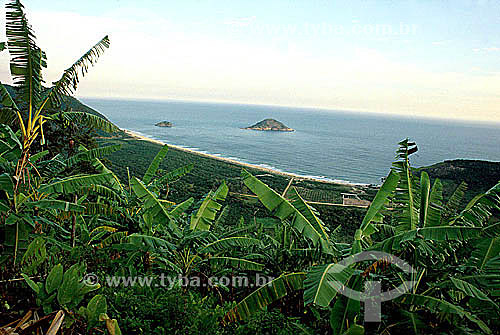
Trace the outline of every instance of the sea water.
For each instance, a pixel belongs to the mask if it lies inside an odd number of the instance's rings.
[[[145,136],[198,151],[295,174],[356,183],[380,183],[380,178],[386,176],[391,166],[399,141],[408,137],[417,143],[419,151],[411,156],[413,166],[424,166],[451,159],[476,159],[500,161],[500,124],[464,122],[328,110],[255,105],[177,101],[124,100],[85,98],[81,101],[103,114],[120,127],[140,133]],[[275,118],[296,132],[266,132],[240,129],[254,124],[266,118]],[[156,122],[169,121],[175,125],[171,128],[155,127]]]

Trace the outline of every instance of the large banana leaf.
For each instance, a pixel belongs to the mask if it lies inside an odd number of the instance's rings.
[[[405,294],[395,300],[402,303],[411,305],[415,307],[422,307],[427,309],[435,313],[442,313],[456,315],[462,318],[466,318],[470,321],[476,324],[481,330],[487,334],[492,334],[491,330],[484,322],[477,318],[471,313],[463,309],[462,307],[454,305],[444,300],[429,296],[413,294]]]
[[[449,218],[455,215],[459,209],[461,202],[465,195],[468,186],[466,182],[461,182],[450,197],[444,208],[443,212],[443,216]]]
[[[337,294],[339,289],[338,285],[346,285],[349,280],[352,276],[354,272],[353,268],[337,263],[332,263],[330,264],[320,265],[312,267],[312,269],[308,271],[304,284],[304,304],[306,305],[312,303],[323,307],[327,307]]]
[[[240,258],[228,257],[220,256],[222,257],[210,257],[208,260],[211,265],[213,265],[225,268],[228,266],[241,270],[256,271],[261,271],[264,269],[264,265],[256,262],[245,259]]]
[[[0,157],[5,159],[9,161],[17,161],[21,155],[22,145],[19,140],[15,134],[9,126],[4,124],[0,124]]]
[[[498,309],[498,305],[494,302],[482,291],[474,285],[466,281],[456,278],[451,277],[449,281],[440,284],[439,287],[451,287],[452,285],[457,289],[464,293],[466,295],[470,297],[489,302]]]
[[[193,204],[194,200],[192,197],[177,205],[170,211],[170,215],[175,218],[177,219]]]
[[[61,112],[62,116],[68,120],[85,125],[96,130],[100,130],[109,133],[113,133],[120,130],[118,127],[111,122],[99,116],[88,113],[82,112],[70,111],[72,112]]]
[[[224,201],[228,193],[228,188],[225,182],[223,182],[216,191],[210,191],[205,198],[196,212],[192,215],[190,225],[191,230],[203,230],[207,231],[210,230],[211,225],[215,219],[217,212],[221,209],[222,205],[217,201]]]
[[[106,48],[109,48],[110,42],[108,36],[105,36],[68,68],[64,72],[60,79],[52,84],[54,85],[50,90],[45,100],[53,108],[59,107],[64,96],[72,95],[76,89],[79,82],[80,75],[83,77],[87,73],[89,68],[96,63],[98,59],[103,53]]]
[[[104,156],[112,153],[120,149],[122,145],[117,144],[115,145],[110,145],[96,148],[89,150],[82,148],[82,151],[81,151],[67,159],[65,163],[68,167],[76,164],[82,161],[90,161]]]
[[[237,247],[248,247],[262,243],[260,240],[254,238],[238,236],[234,237],[229,237],[220,239],[205,245],[199,248],[198,252],[202,253],[217,252],[222,250],[231,249]]]
[[[118,178],[114,172],[109,169],[97,158],[96,157],[92,163],[92,165],[98,172],[103,173],[110,173],[112,177],[111,180],[110,185],[110,189],[111,189],[119,194],[123,201],[125,201],[126,195],[125,189],[124,188],[121,183],[120,179]],[[104,191],[104,188],[100,190]]]
[[[299,194],[295,188],[293,187],[289,195],[292,205],[311,223],[318,233],[320,233],[321,237],[325,242],[323,246],[325,252],[331,253],[332,248],[329,236],[323,223],[315,213],[311,207],[307,204]]]
[[[167,145],[164,145],[161,149],[157,154],[149,166],[142,179],[142,181],[146,186],[150,183],[157,171],[161,162],[164,158],[169,150]]]
[[[175,233],[178,235],[179,231],[174,219],[163,205],[159,199],[150,191],[147,188],[142,182],[135,177],[131,178],[131,187],[133,191],[136,195],[142,202],[142,209],[143,217],[146,223],[152,228],[155,224],[166,225]]]
[[[1,103],[0,112],[0,123],[8,125],[12,125],[17,118],[16,110],[18,110],[18,107],[5,87],[1,82],[0,85],[0,105]]]
[[[26,206],[31,208],[36,207],[43,209],[50,209],[61,210],[67,212],[85,212],[85,207],[77,204],[66,201],[61,200],[47,199],[37,201],[31,202],[26,203]]]
[[[376,250],[391,253],[399,251],[403,248],[403,242],[408,241],[414,241],[419,239],[423,240],[444,241],[464,241],[479,237],[484,233],[483,229],[475,227],[451,226],[440,226],[436,227],[430,227],[411,230],[406,232],[400,233],[375,244],[368,249],[371,250]]]
[[[480,239],[472,244],[474,249],[469,260],[469,264],[475,266],[479,271],[484,271],[489,261],[500,254],[500,237],[496,237],[494,238],[484,238]],[[499,271],[500,274],[500,268]]]
[[[293,227],[303,234],[303,236],[311,240],[316,247],[320,243],[327,251],[330,246],[327,240],[323,239],[322,235],[315,228],[312,223],[307,220],[302,213],[287,200],[244,169],[242,171],[242,177],[245,184],[253,193],[257,195],[262,204],[276,217],[282,220],[289,218],[291,218],[291,223]]]
[[[32,110],[37,106],[41,99],[42,80],[43,81],[41,72],[43,67],[46,67],[46,57],[44,52],[36,45],[34,33],[28,21],[24,12],[24,7],[18,0],[11,0],[6,6],[6,34],[8,41],[8,48],[11,56],[10,67],[11,73],[15,86],[19,87],[20,91],[20,95],[26,105],[29,116],[29,123],[31,123],[32,117]]]
[[[333,335],[342,335],[347,331],[350,324],[352,325],[357,315],[359,315],[361,306],[360,301],[354,300],[344,296],[340,296],[336,300],[330,312],[330,324],[332,328]],[[356,280],[353,289],[357,291],[361,291],[361,280]]]
[[[169,172],[155,180],[154,183],[156,185],[162,185],[162,184],[175,182],[177,180],[187,174],[193,169],[194,165],[193,163],[186,165]]]
[[[381,212],[385,207],[391,196],[392,196],[400,178],[398,173],[391,171],[381,187],[380,188],[367,211],[364,217],[359,229],[356,231],[355,236],[351,250],[351,254],[355,254],[362,251],[361,241],[369,237],[372,233],[376,231],[376,227],[371,222],[383,222],[383,216]]]
[[[500,182],[486,192],[478,195],[471,200],[457,218],[455,218],[450,224],[461,223],[472,226],[480,227],[484,225],[492,215],[492,210],[500,210]]]
[[[246,297],[225,315],[223,321],[226,324],[233,322],[237,320],[242,320],[246,319],[254,313],[264,308],[273,302],[283,297],[291,292],[302,289],[305,273],[301,272],[296,273],[284,274],[256,290]]]
[[[424,211],[425,213],[425,218],[423,222],[423,227],[433,227],[438,226],[442,224],[442,213],[443,209],[442,204],[443,195],[442,197],[443,187],[441,181],[438,179],[436,179],[432,188],[428,199],[426,202],[422,201],[421,208],[421,218]]]
[[[110,183],[111,173],[102,173],[104,174],[84,175],[78,175],[72,176],[58,180],[57,179],[49,184],[42,185],[38,191],[45,193],[55,193],[68,194],[76,192],[82,188],[87,187],[91,187],[95,185],[100,185]]]
[[[396,227],[396,232],[401,232],[415,229],[417,227],[419,219],[418,210],[417,206],[418,202],[417,186],[412,174],[409,161],[409,156],[419,150],[414,142],[409,142],[407,139],[399,143],[399,148],[397,151],[397,155],[399,159],[392,164],[393,168],[400,176],[394,199],[396,207],[402,208],[397,216],[398,225]]]

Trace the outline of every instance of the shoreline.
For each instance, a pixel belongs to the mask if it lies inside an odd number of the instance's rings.
[[[322,183],[348,186],[353,187],[367,187],[369,184],[358,184],[345,181],[328,180],[306,176],[302,176],[297,174],[286,172],[276,170],[257,165],[239,161],[229,158],[222,157],[207,153],[201,152],[175,145],[166,143],[162,141],[153,139],[128,129],[121,129],[125,134],[138,140],[146,141],[160,145],[167,145],[174,149],[208,158],[217,160],[243,167],[254,169],[273,174],[276,174],[300,180],[305,180]]]

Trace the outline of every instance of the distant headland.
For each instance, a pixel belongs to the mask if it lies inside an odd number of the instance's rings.
[[[166,121],[163,121],[156,123],[155,126],[162,127],[173,127],[173,124],[170,122]]]
[[[279,131],[292,132],[295,130],[286,126],[282,123],[274,119],[265,119],[251,126],[241,129],[246,129],[262,131]]]

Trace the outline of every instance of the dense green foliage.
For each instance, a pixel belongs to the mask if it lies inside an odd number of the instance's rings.
[[[314,208],[303,189],[335,194],[350,190],[347,186],[299,181],[290,184],[287,176],[264,175],[258,170],[245,171],[234,165],[115,135],[100,138],[99,147],[85,147],[90,131],[70,134],[71,147],[59,146],[57,136],[66,126],[111,132],[117,128],[99,115],[66,110],[64,100],[77,87],[79,70],[85,72],[109,44],[107,36],[73,64],[49,90],[42,89],[41,67],[45,66],[45,54],[36,45],[21,2],[12,0],[7,4],[8,47],[13,57],[11,70],[16,84],[15,97],[1,84],[0,165],[0,306],[1,332],[31,334],[171,334],[364,334],[366,330],[383,334],[492,334],[500,329],[500,225],[497,214],[500,207],[500,182],[463,205],[464,187],[459,187],[445,200],[442,182],[421,171],[417,177],[410,166],[410,156],[419,149],[406,139],[398,144],[397,157],[382,187],[364,192],[372,201],[369,209]],[[384,303],[380,321],[364,322],[368,308],[355,297],[338,293],[347,288],[360,292],[366,283],[379,280],[386,290],[403,285],[404,292]],[[403,272],[374,250],[406,260],[415,271]],[[372,257],[352,264],[343,263],[363,253]],[[49,124],[55,130],[45,138],[43,131]],[[130,152],[145,157],[132,162]],[[106,155],[115,163],[107,165]]]

